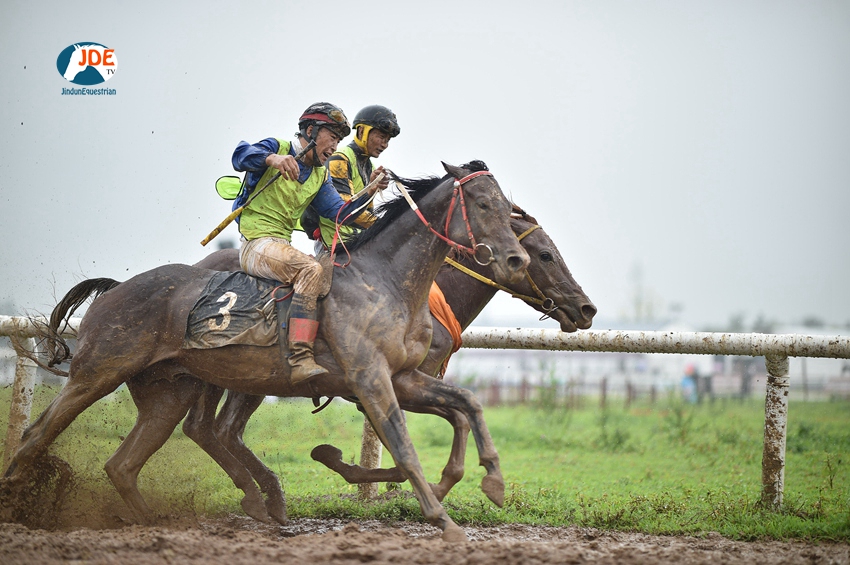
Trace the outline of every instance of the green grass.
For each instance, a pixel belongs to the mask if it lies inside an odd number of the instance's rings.
[[[714,531],[735,539],[773,538],[850,541],[850,403],[790,403],[783,511],[773,512],[760,507],[764,404],[755,400],[690,406],[671,401],[623,408],[567,410],[554,406],[486,408],[484,413],[499,453],[507,487],[505,508],[498,509],[478,489],[483,475],[472,440],[467,455],[467,475],[443,501],[450,515],[460,524],[483,525],[518,523],[559,526],[573,525],[661,534],[698,534]],[[369,504],[356,500],[357,489],[309,458],[310,449],[319,443],[331,443],[342,449],[346,462],[354,462],[359,453],[362,418],[351,404],[338,400],[320,414],[312,415],[310,402],[298,400],[262,405],[248,426],[245,441],[280,476],[287,496],[290,516],[422,520],[420,510],[407,484],[389,486],[394,495]],[[156,511],[167,513],[172,506],[189,507],[202,514],[240,513],[241,494],[219,468],[178,430],[151,460],[140,475],[140,488]],[[86,411],[57,441],[53,452],[70,462],[80,483],[106,501],[121,503],[101,468],[135,421],[135,408],[123,390]],[[437,482],[451,446],[452,432],[446,421],[408,413],[408,425],[428,480]],[[38,387],[33,414],[40,412],[56,391]],[[10,391],[0,389],[0,429],[5,430]],[[384,466],[391,466],[391,458],[384,452]]]

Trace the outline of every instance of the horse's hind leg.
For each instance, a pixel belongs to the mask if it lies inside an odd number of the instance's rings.
[[[155,516],[142,497],[137,486],[139,472],[152,454],[162,447],[177,425],[200,395],[203,389],[203,383],[193,377],[180,377],[176,381],[158,380],[151,382],[144,382],[140,379],[132,379],[127,384],[138,410],[138,416],[134,427],[105,465],[106,473],[124,501],[133,513],[136,520],[144,524],[150,524]]]
[[[215,429],[217,438],[249,471],[266,497],[265,507],[269,514],[273,519],[282,524],[287,524],[287,514],[285,498],[279,479],[244,443],[243,436],[246,424],[251,416],[261,404],[264,397],[259,395],[251,395],[229,391],[227,397],[215,421]]]
[[[464,477],[465,457],[468,436],[470,429],[468,422],[464,415],[458,411],[449,409],[435,408],[410,407],[403,405],[406,410],[414,412],[437,415],[448,421],[452,426],[454,431],[452,447],[449,459],[441,474],[441,481],[437,484],[432,484],[431,488],[438,500],[442,501],[454,485],[458,483]]]
[[[113,374],[106,378],[97,378],[102,376],[87,366],[85,353],[81,352],[72,364],[69,379],[66,385],[40,416],[23,433],[20,446],[14,455],[4,475],[4,483],[9,486],[21,484],[25,479],[29,466],[45,453],[47,449],[60,433],[66,429],[78,415],[98,400],[117,389],[124,380],[121,374]]]
[[[224,392],[220,387],[207,383],[204,392],[190,410],[183,424],[183,432],[192,439],[208,454],[217,462],[233,481],[235,485],[245,493],[241,505],[246,514],[259,521],[267,522],[271,520],[260,492],[256,485],[248,468],[232,453],[221,443],[216,434],[216,411],[219,402]]]

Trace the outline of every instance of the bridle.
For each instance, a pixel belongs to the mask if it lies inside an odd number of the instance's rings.
[[[451,200],[445,226],[445,235],[438,232],[424,216],[421,211],[404,186],[397,179],[395,183],[408,204],[425,226],[440,239],[456,250],[469,254],[480,266],[487,266],[495,260],[493,250],[489,245],[476,242],[468,217],[463,188],[463,184],[480,176],[493,176],[490,171],[476,171],[459,179],[455,178]],[[456,202],[460,202],[460,208],[469,238],[471,243],[471,247],[462,245],[451,239],[448,235],[450,223],[455,210]],[[346,250],[344,243],[339,239],[339,227],[341,223],[337,217],[335,234],[330,250],[331,255],[333,258],[335,249],[338,243]],[[489,256],[486,262],[482,262],[477,256],[478,248],[486,248]],[[348,262],[341,264],[333,262],[335,266],[344,268],[350,263],[350,257]],[[374,194],[365,203],[374,198]],[[366,206],[362,205],[356,212]]]
[[[476,171],[459,179],[455,178],[452,196],[445,226],[445,235],[438,232],[424,216],[403,185],[396,181],[402,195],[407,201],[409,205],[426,227],[435,235],[454,249],[470,254],[475,261],[482,266],[488,265],[495,260],[492,248],[486,244],[476,242],[468,216],[463,189],[463,184],[480,176],[493,176],[490,171]],[[456,202],[460,202],[460,208],[469,238],[471,243],[471,247],[462,245],[452,240],[448,235],[450,223],[455,210]],[[479,248],[486,248],[489,256],[486,262],[479,261],[477,254]]]
[[[454,268],[471,277],[479,281],[492,287],[510,294],[513,298],[517,298],[527,303],[540,306],[544,311],[544,313],[539,320],[544,320],[550,318],[552,313],[560,308],[555,304],[553,299],[546,297],[532,278],[527,269],[525,269],[525,273],[526,279],[537,296],[537,298],[530,296],[517,293],[506,287],[466,267],[450,258],[446,257],[445,262]],[[518,241],[522,241],[527,236],[541,227],[538,225],[533,225],[523,233],[517,236]]]

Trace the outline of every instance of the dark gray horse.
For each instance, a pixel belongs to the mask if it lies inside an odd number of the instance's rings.
[[[244,512],[258,520],[286,522],[285,502],[278,478],[244,443],[242,437],[247,421],[262,402],[263,397],[230,391],[217,417],[215,412],[224,391],[207,383],[203,394],[191,408],[183,424],[184,433],[195,441],[218,463],[245,494],[241,502]],[[590,327],[596,309],[576,282],[551,239],[532,217],[515,205],[510,225],[532,260],[521,282],[501,288],[522,299],[539,311],[558,320],[562,331],[569,332]],[[495,294],[499,285],[493,281],[492,268],[478,264],[469,257],[458,255],[453,265],[442,268],[436,278],[462,330],[466,328]],[[157,398],[167,395],[192,397],[197,392],[199,383],[161,373],[166,368],[159,368],[159,372],[144,373],[130,380],[128,385],[140,411],[131,437],[161,429],[170,432],[177,424],[182,414],[170,413],[169,423],[164,422]],[[403,405],[404,410],[439,415],[451,423],[455,432],[450,458],[443,470],[440,482],[430,486],[440,502],[464,474],[464,462],[469,425],[463,414],[451,409],[427,406]],[[339,473],[349,482],[404,482],[406,478],[398,467],[387,469],[367,469],[343,463],[340,450],[324,444],[313,450],[312,457]],[[155,442],[138,442],[148,448],[121,449],[107,462],[106,469],[115,486],[123,492],[135,492],[138,474],[159,443]],[[433,320],[433,339],[427,356],[418,370],[435,377],[453,348],[452,336],[442,324]],[[195,266],[224,271],[239,270],[238,251],[231,249],[214,252]],[[56,329],[66,313],[58,307],[51,325]],[[169,384],[161,383],[167,377]],[[266,494],[265,502],[260,491]]]
[[[412,213],[402,199],[388,205],[382,218],[351,245],[351,261],[347,268],[336,270],[330,294],[319,304],[322,331],[316,349],[317,361],[330,370],[330,374],[293,387],[288,378],[289,370],[276,348],[237,345],[208,350],[183,349],[188,315],[214,272],[183,265],[162,266],[137,276],[104,293],[91,304],[78,332],[78,348],[70,367],[68,383],[53,402],[26,431],[0,485],[7,507],[17,502],[33,466],[59,434],[87,407],[144,371],[165,362],[181,365],[186,373],[225,389],[257,395],[292,396],[356,396],[379,436],[411,484],[426,520],[442,530],[445,541],[466,540],[464,532],[452,521],[430,489],[406,429],[400,403],[430,404],[462,411],[469,420],[486,472],[481,487],[490,498],[501,502],[505,493],[497,454],[483,418],[480,404],[470,392],[454,388],[418,370],[431,342],[431,319],[427,304],[428,290],[451,247],[463,246],[491,262],[497,280],[506,284],[519,279],[530,261],[510,227],[510,206],[490,173],[445,165],[448,177],[407,182],[418,209]],[[186,398],[172,398],[173,406],[157,405],[158,411],[184,411],[197,397],[184,406]],[[119,492],[132,508],[136,493]],[[118,450],[134,448],[129,436]]]

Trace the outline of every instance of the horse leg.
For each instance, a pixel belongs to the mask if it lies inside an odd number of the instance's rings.
[[[407,406],[418,405],[447,408],[459,411],[466,417],[474,437],[479,454],[479,462],[487,471],[482,483],[482,489],[486,496],[499,507],[503,506],[505,485],[500,468],[498,455],[483,417],[482,406],[471,392],[463,388],[452,386],[418,371],[397,376],[393,381],[396,393],[401,403]]]
[[[228,475],[237,487],[245,493],[240,505],[247,514],[257,520],[264,522],[271,521],[261,494],[254,481],[248,468],[225,447],[216,435],[216,410],[225,389],[207,383],[203,393],[189,410],[182,427],[185,434],[196,442],[207,454],[211,456]]]
[[[218,439],[248,470],[266,497],[265,506],[268,513],[274,520],[284,525],[288,523],[285,498],[278,476],[262,462],[244,443],[243,438],[245,427],[251,415],[255,412],[262,402],[264,397],[260,395],[252,395],[228,391],[226,400],[215,420],[215,432]]]
[[[459,411],[429,407],[401,405],[407,411],[440,416],[452,424],[454,431],[452,450],[448,461],[442,472],[441,481],[437,484],[431,484],[431,490],[441,502],[454,485],[464,477],[464,464],[467,439],[470,428],[466,419]],[[310,454],[313,459],[320,462],[343,477],[349,484],[389,482],[405,482],[407,478],[398,467],[376,469],[345,463],[342,457],[342,451],[332,445],[324,444],[314,448]]]
[[[419,502],[421,509],[426,520],[443,531],[442,540],[453,542],[466,541],[467,537],[463,530],[453,522],[431,490],[424,476],[421,465],[407,430],[403,413],[393,391],[393,383],[386,365],[383,370],[376,373],[373,368],[369,373],[358,371],[348,374],[354,392],[361,402],[380,439],[389,450],[396,464],[408,478]]]
[[[463,414],[455,410],[436,408],[423,409],[419,407],[413,407],[403,406],[406,410],[419,413],[433,414],[442,417],[452,425],[454,431],[451,451],[449,459],[441,474],[441,480],[437,485],[432,484],[431,488],[438,500],[442,501],[454,485],[462,480],[464,473],[465,454],[470,426]]]
[[[191,377],[181,377],[174,381],[160,380],[143,382],[139,379],[131,379],[127,384],[138,411],[137,420],[132,430],[105,464],[104,468],[108,476],[125,503],[132,511],[136,520],[143,524],[151,524],[154,520],[154,514],[138,490],[137,481],[139,473],[152,454],[162,447],[180,421],[186,414],[192,404],[196,402],[202,391],[203,383]]]
[[[91,368],[88,364],[94,355],[87,355],[85,351],[79,351],[70,368],[70,377],[65,386],[42,414],[23,433],[20,446],[13,456],[2,482],[5,486],[10,487],[23,484],[29,467],[45,452],[58,435],[68,427],[79,414],[101,398],[117,389],[129,377],[130,369],[114,374],[102,379],[95,366]],[[124,367],[132,366],[129,362]]]
[[[311,457],[340,475],[347,482],[351,484],[390,482],[402,483],[408,479],[398,467],[385,469],[381,468],[369,468],[354,464],[348,464],[343,461],[343,454],[340,449],[328,444],[322,444],[314,448],[311,452]]]

